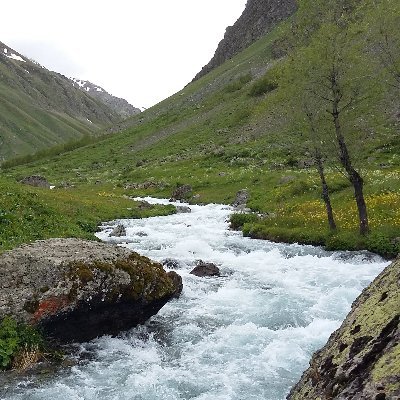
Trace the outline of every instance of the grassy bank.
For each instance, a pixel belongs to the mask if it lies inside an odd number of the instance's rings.
[[[73,237],[91,239],[95,239],[94,233],[101,222],[118,218],[139,218],[160,215],[167,215],[176,211],[173,206],[153,206],[149,208],[142,208],[140,204],[124,197],[121,191],[110,186],[102,186],[71,188],[57,188],[53,190],[29,187],[0,177],[0,252],[28,242],[55,237]]]

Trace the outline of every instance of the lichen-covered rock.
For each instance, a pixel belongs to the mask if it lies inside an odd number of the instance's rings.
[[[353,304],[352,309],[340,328],[332,334],[327,344],[312,357],[309,368],[303,375],[300,381],[292,390],[287,399],[292,400],[325,400],[329,399],[352,400],[398,400],[400,396],[400,330],[399,326],[400,314],[400,258],[383,271],[368,288],[367,287]]]
[[[31,324],[42,329],[45,335],[60,342],[86,341],[104,334],[115,334],[144,322],[153,315],[170,299],[177,296],[182,289],[176,276],[169,276],[161,265],[127,249],[107,244],[77,239],[50,239],[19,247],[0,256],[0,319],[9,314],[19,321]]]

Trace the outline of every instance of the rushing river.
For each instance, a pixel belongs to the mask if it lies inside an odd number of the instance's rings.
[[[138,220],[114,221],[126,226],[127,237],[110,239],[111,224],[104,226],[98,237],[106,241],[115,241],[155,260],[173,259],[179,262],[177,271],[184,279],[184,291],[180,298],[169,303],[144,326],[138,327],[116,338],[103,337],[81,346],[77,355],[79,363],[50,378],[25,378],[19,383],[0,388],[1,399],[38,400],[168,400],[186,399],[207,400],[282,400],[306,368],[313,352],[322,346],[348,313],[352,302],[357,296],[387,264],[381,258],[365,253],[328,252],[309,246],[275,244],[241,237],[241,233],[229,231],[227,221],[232,208],[219,205],[202,206],[191,206],[192,213]],[[219,278],[199,278],[189,274],[197,259],[218,264],[223,276]]]

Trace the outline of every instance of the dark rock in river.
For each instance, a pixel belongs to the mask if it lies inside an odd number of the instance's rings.
[[[176,207],[177,213],[191,213],[191,211],[190,207],[184,206],[178,206]]]
[[[109,236],[110,237],[119,237],[126,236],[126,231],[125,227],[122,224],[118,224],[112,231]]]
[[[0,319],[9,314],[19,321],[31,324],[43,330],[45,336],[58,342],[86,341],[105,334],[115,335],[145,321],[157,312],[170,299],[180,293],[182,286],[177,275],[167,274],[161,265],[127,249],[107,244],[76,239],[50,239],[23,246],[0,255]]]
[[[162,260],[161,263],[164,267],[166,267],[170,269],[176,269],[180,268],[180,264],[178,260],[169,258]]]
[[[310,363],[310,367],[303,375],[300,381],[292,390],[287,399],[292,400],[327,399],[354,400],[376,400],[380,399],[393,400],[400,398],[400,330],[399,326],[400,316],[400,258],[383,271],[370,286],[365,289],[352,305],[352,309],[339,329],[332,334],[327,344],[320,350],[314,354]]]
[[[35,175],[33,176],[29,176],[24,178],[19,182],[26,185],[34,186],[35,187],[50,188],[50,183],[44,177]]]
[[[196,262],[196,267],[189,273],[199,277],[203,277],[220,276],[220,271],[218,267],[215,264],[211,263],[207,263],[200,260]]]

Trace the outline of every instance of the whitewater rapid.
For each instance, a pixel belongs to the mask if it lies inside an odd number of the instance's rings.
[[[32,400],[176,400],[180,399],[213,400],[283,400],[306,368],[313,352],[324,345],[330,335],[340,324],[357,296],[388,263],[368,253],[326,252],[319,248],[308,246],[278,244],[245,238],[240,233],[229,230],[227,221],[233,210],[228,206],[212,205],[190,206],[192,213],[137,220],[119,220],[105,224],[98,237],[103,240],[120,244],[158,261],[172,259],[178,262],[177,272],[183,277],[184,291],[180,298],[170,302],[144,326],[140,326],[115,338],[103,337],[80,346],[77,355],[77,364],[49,378],[24,378],[19,383],[0,388],[1,400]],[[218,264],[223,276],[219,278],[199,278],[189,274],[198,259]],[[112,229],[118,223],[125,225],[127,236],[119,238],[108,237]],[[168,202],[146,198],[150,202]]]

